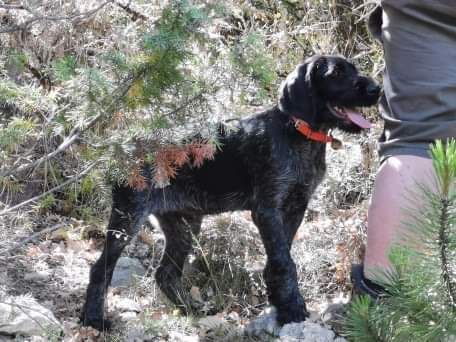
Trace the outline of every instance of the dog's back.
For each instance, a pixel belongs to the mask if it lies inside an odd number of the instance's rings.
[[[312,142],[305,141],[295,130],[289,121],[276,107],[272,109],[252,116],[238,122],[236,127],[228,129],[221,124],[217,138],[220,147],[216,152],[213,159],[205,161],[201,167],[195,167],[189,163],[180,169],[177,174],[164,189],[151,189],[150,200],[150,212],[154,214],[160,214],[171,211],[191,211],[205,215],[237,210],[251,210],[259,200],[256,196],[267,193],[272,193],[275,197],[280,196],[280,192],[289,191],[292,186],[298,183],[315,184],[314,188],[322,177],[325,169],[324,162],[324,146],[317,145],[316,149],[309,146]],[[310,163],[319,167],[307,168],[306,165]],[[301,168],[309,169],[303,175]]]

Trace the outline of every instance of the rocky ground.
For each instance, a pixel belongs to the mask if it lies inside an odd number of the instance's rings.
[[[304,323],[287,325],[281,328],[276,325],[273,310],[266,305],[265,288],[261,274],[265,259],[259,236],[246,211],[205,218],[201,237],[195,243],[195,250],[186,266],[185,281],[193,299],[202,302],[203,310],[219,312],[215,315],[183,316],[163,297],[154,282],[153,275],[159,261],[164,243],[160,230],[145,227],[126,251],[118,266],[108,296],[107,314],[114,322],[114,330],[102,335],[96,330],[81,327],[78,320],[88,280],[89,269],[101,252],[104,223],[96,225],[51,214],[38,215],[34,208],[2,218],[0,242],[0,341],[230,341],[343,341],[339,324],[327,310],[348,302],[350,288],[348,266],[360,258],[365,229],[367,201],[372,182],[374,144],[353,142],[348,138],[342,151],[330,151],[328,158],[328,175],[312,202],[295,240],[292,253],[297,266],[301,291],[313,316]],[[20,242],[35,233],[33,240],[26,243]],[[374,141],[375,132],[363,141]]]

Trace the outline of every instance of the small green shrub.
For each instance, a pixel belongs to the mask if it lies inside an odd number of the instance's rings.
[[[352,303],[348,313],[346,331],[348,337],[353,341],[453,341],[456,337],[456,232],[455,228],[456,218],[456,140],[452,139],[445,143],[438,140],[431,150],[433,161],[437,191],[419,184],[419,194],[413,194],[424,200],[420,207],[413,207],[408,210],[410,217],[406,223],[407,233],[391,250],[389,254],[392,269],[378,273],[376,281],[386,288],[388,295],[376,302],[367,297],[355,299]]]

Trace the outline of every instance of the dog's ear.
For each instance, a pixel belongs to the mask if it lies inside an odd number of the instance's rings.
[[[279,109],[285,113],[305,120],[311,125],[315,123],[316,115],[316,91],[314,85],[315,74],[319,66],[320,61],[316,58],[312,58],[297,66],[294,71],[290,74],[282,84],[279,91]]]

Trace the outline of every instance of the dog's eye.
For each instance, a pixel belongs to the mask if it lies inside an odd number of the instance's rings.
[[[340,77],[342,73],[340,69],[336,67],[337,68],[334,68],[330,75],[332,78],[336,78]]]
[[[327,65],[324,63],[317,62],[315,66],[316,70],[321,73],[324,74],[327,72]]]

